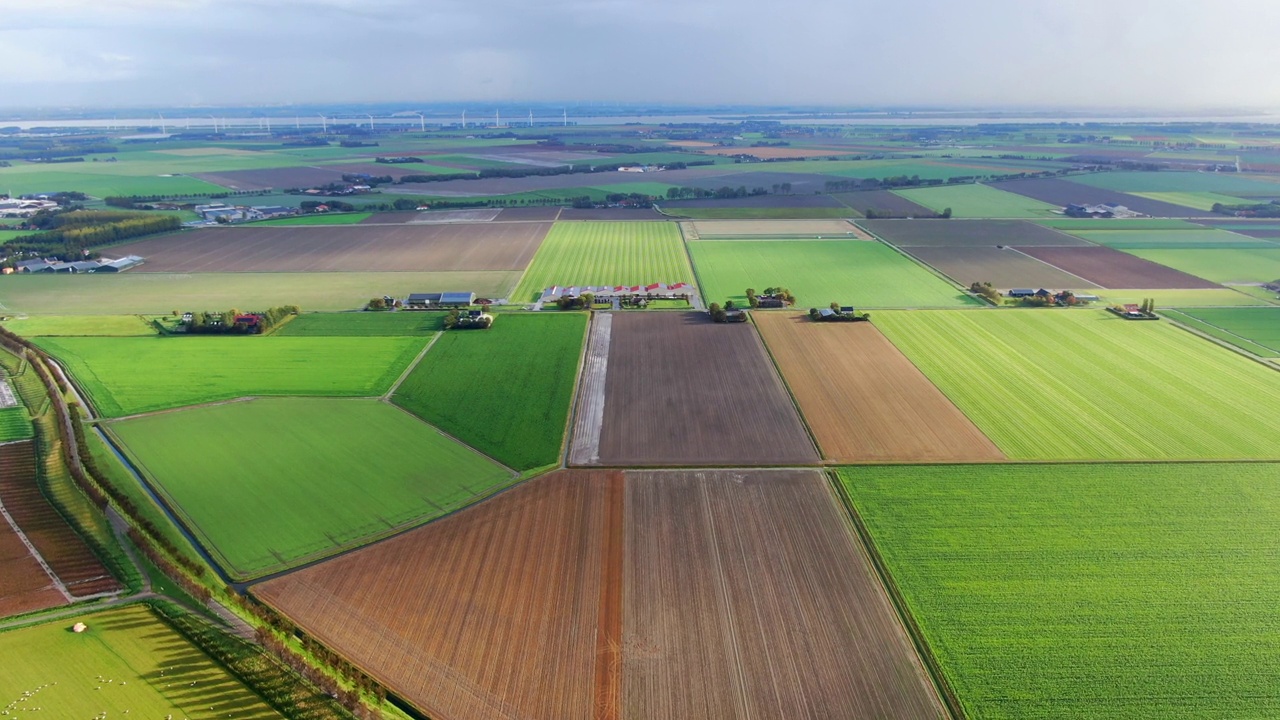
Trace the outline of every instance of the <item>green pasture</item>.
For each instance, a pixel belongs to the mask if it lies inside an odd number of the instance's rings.
[[[1130,254],[1219,283],[1256,283],[1273,282],[1280,278],[1280,246],[1254,248],[1211,249],[1179,249],[1129,250]]]
[[[758,293],[771,286],[787,287],[796,297],[799,308],[825,307],[833,301],[861,308],[900,307],[953,307],[980,304],[976,300],[888,246],[876,242],[839,240],[827,241],[779,240],[718,241],[692,242],[689,246],[707,303],[731,300],[743,305],[746,301],[745,290],[753,287]]]
[[[259,309],[288,304],[297,305],[307,311],[351,310],[364,307],[371,298],[386,295],[399,298],[436,288],[469,288],[481,296],[504,297],[519,278],[519,271],[465,272],[247,273],[210,273],[194,274],[130,272],[121,274],[59,275],[48,274],[0,277],[0,314],[95,315],[160,314],[197,309],[219,310],[224,308]]]
[[[1121,231],[1166,231],[1177,230],[1204,231],[1205,226],[1183,220],[1141,218],[1119,219],[1098,218],[1094,219],[1074,218],[1059,218],[1035,221],[1039,224],[1077,234],[1077,231]]]
[[[254,227],[263,226],[324,226],[357,224],[371,216],[371,212],[356,212],[354,213],[326,213],[301,215],[255,222],[250,225]]]
[[[1202,228],[1190,230],[1070,230],[1071,234],[1101,245],[1121,250],[1168,249],[1224,249],[1261,247],[1280,249],[1280,244],[1219,229]]]
[[[240,579],[259,577],[346,550],[458,509],[514,479],[509,472],[395,407],[381,401],[316,398],[251,400],[147,416],[111,423],[110,430],[133,461],[229,574]]]
[[[427,343],[424,337],[349,337],[159,336],[110,338],[88,337],[40,338],[35,342],[62,362],[81,388],[88,394],[100,416],[115,417],[249,396],[375,396],[385,392]]]
[[[969,718],[1163,720],[1210,718],[1265,718],[1280,715],[1280,608],[1268,599],[1280,580],[1280,467],[1275,464],[1089,464],[846,468],[839,476],[906,604]],[[1046,414],[1039,430],[1049,435],[1065,418]]]
[[[376,311],[339,313],[303,313],[273,332],[273,336],[309,336],[313,337],[334,336],[423,336],[443,330],[445,312]]]
[[[0,325],[13,332],[28,337],[55,336],[145,336],[156,335],[159,331],[145,318],[138,315],[66,315],[56,316],[34,315],[0,321]]]
[[[571,222],[554,224],[510,298],[514,304],[535,301],[544,288],[556,285],[632,285],[655,283],[693,282],[693,276],[678,227],[672,222]]]
[[[121,161],[116,163],[93,163],[31,164],[18,162],[7,168],[0,167],[0,186],[17,194],[70,191],[78,191],[94,197],[141,195],[197,195],[225,192],[220,186],[180,174],[155,163]]]
[[[22,236],[32,234],[31,231],[26,231],[12,230],[0,228],[0,245]]]
[[[392,401],[510,467],[522,471],[557,463],[563,441],[588,315],[580,313],[499,314],[488,331],[446,331],[395,393]]]
[[[858,211],[847,207],[664,207],[663,213],[676,217],[685,217],[693,219],[836,219],[862,216]]]
[[[257,720],[284,718],[219,664],[185,639],[145,605],[135,604],[95,612],[90,610],[63,619],[0,633],[0,656],[7,660],[0,664],[0,698],[5,702],[4,713],[13,717],[87,718],[188,718],[192,720],[236,719]],[[89,628],[81,633],[70,632],[73,623],[84,622]]]
[[[937,212],[942,212],[947,208],[952,208],[953,218],[1033,218],[1050,216],[1058,208],[1050,204],[981,184],[965,184],[927,188],[921,188],[893,191],[898,195]]]
[[[1246,291],[1258,289],[1245,286],[1240,286],[1233,288],[1173,289],[1100,289],[1095,291],[1102,303],[1118,305],[1131,304],[1140,304],[1147,298],[1153,299],[1157,309],[1167,308],[1261,306],[1269,304],[1260,295]]]
[[[1207,212],[1212,210],[1214,204],[1231,205],[1249,204],[1253,201],[1211,192],[1133,192],[1129,194],[1144,198],[1183,206]],[[1280,190],[1279,185],[1276,190]]]
[[[8,408],[0,408],[0,442],[8,442],[29,439],[34,436],[34,428],[26,410],[22,405]]]
[[[1267,176],[1227,173],[1163,171],[1157,172],[1140,172],[1120,171],[1071,176],[1069,180],[1099,188],[1130,193],[1218,193],[1230,196],[1280,196],[1280,183]]]
[[[1280,307],[1260,307],[1256,308],[1208,308],[1165,311],[1170,317],[1199,331],[1260,356],[1275,358],[1280,357]]]
[[[1021,460],[1089,460],[1280,459],[1280,413],[1280,373],[1159,321],[1127,321],[1100,310],[1046,310],[977,311],[879,312],[872,317],[877,326],[1010,458]]]

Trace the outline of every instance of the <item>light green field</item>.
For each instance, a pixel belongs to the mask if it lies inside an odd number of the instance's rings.
[[[1280,182],[1275,182],[1272,176],[1252,176],[1247,174],[1167,171],[1155,172],[1132,172],[1125,171],[1097,173],[1069,177],[1071,181],[1109,190],[1133,193],[1219,193],[1231,196],[1280,196]]]
[[[394,402],[512,468],[523,471],[558,462],[586,327],[586,313],[510,313],[497,315],[493,327],[483,331],[450,331],[440,338],[396,392]]]
[[[983,312],[880,312],[873,315],[874,323],[1012,460],[1280,459],[1280,412],[1280,373],[1162,322],[1127,321],[1100,310],[1015,310]]]
[[[9,168],[0,168],[0,186],[17,194],[71,191],[77,191],[95,197],[142,195],[202,195],[225,192],[220,186],[183,175],[174,175],[173,171],[154,163],[100,163],[85,162],[48,165],[19,163]]]
[[[726,207],[722,208],[669,206],[663,208],[663,212],[674,217],[686,217],[694,219],[835,219],[855,217],[861,217],[861,213],[849,207]]]
[[[981,184],[968,184],[939,187],[895,190],[896,194],[939,213],[950,207],[955,218],[1030,218],[1051,216],[1059,208],[1043,202]]]
[[[1141,304],[1146,298],[1154,299],[1157,308],[1260,306],[1269,304],[1257,294],[1243,292],[1259,288],[1243,286],[1236,288],[1174,289],[1170,290],[1158,289],[1100,289],[1094,292],[1099,295],[1101,303],[1118,305],[1131,304]]]
[[[309,336],[314,337],[345,336],[424,336],[444,330],[445,312],[380,311],[375,312],[319,313],[303,313],[274,332],[272,336]]]
[[[323,226],[356,224],[370,217],[372,213],[326,213],[322,214],[310,214],[283,218],[279,218],[252,223],[251,226],[257,227],[264,226]]]
[[[1255,283],[1270,282],[1280,279],[1280,247],[1242,249],[1241,248],[1216,250],[1200,249],[1169,249],[1128,251],[1134,255],[1219,283]]]
[[[1161,230],[1190,230],[1199,231],[1206,230],[1205,226],[1182,220],[1141,218],[1119,219],[1093,218],[1089,219],[1077,218],[1061,218],[1035,221],[1039,224],[1074,233],[1080,230],[1092,231],[1113,230],[1144,230],[1148,231]]]
[[[1072,230],[1071,234],[1101,245],[1121,250],[1138,249],[1225,249],[1258,247],[1280,249],[1280,245],[1266,240],[1215,229],[1200,229],[1196,230],[1155,231],[1139,230],[1113,230],[1091,231]]]
[[[1032,720],[1097,717],[1118,720],[1188,720],[1204,718],[1266,718],[1280,716],[1280,609],[1267,599],[1280,578],[1280,466],[1273,464],[1113,465],[842,468],[839,475],[898,587],[969,717]],[[1047,417],[1042,430],[1051,434],[1054,423]]]
[[[0,245],[21,236],[33,234],[29,231],[23,231],[0,229]]]
[[[530,302],[537,299],[544,288],[556,285],[631,285],[655,283],[694,282],[679,230],[674,222],[574,222],[556,223],[547,235],[510,299],[515,303]]]
[[[141,336],[156,335],[158,332],[153,325],[144,318],[137,315],[41,316],[37,315],[14,319],[4,320],[1,324],[7,329],[17,334],[29,337],[48,336]]]
[[[33,426],[26,409],[20,405],[15,407],[5,408],[0,408],[0,443],[33,438],[34,434]]]
[[[0,696],[10,717],[87,718],[151,718],[158,720],[167,717],[211,720],[231,717],[249,720],[284,718],[216,662],[191,644],[144,605],[131,605],[98,612],[88,612],[48,623],[0,633],[0,656],[7,660],[0,664]],[[79,635],[68,630],[77,621],[84,622],[89,629]]]
[[[1129,194],[1140,197],[1170,203],[1204,211],[1210,211],[1215,204],[1232,205],[1250,204],[1252,201],[1211,192],[1133,192]]]
[[[1174,310],[1168,311],[1170,317],[1195,329],[1262,357],[1280,357],[1280,307],[1256,308],[1208,308],[1178,311]]]
[[[151,338],[40,338],[36,342],[62,362],[82,390],[89,395],[100,416],[115,417],[249,396],[375,396],[384,393],[427,343],[424,337],[329,337],[159,336]]]
[[[512,481],[513,476],[504,469],[397,408],[379,401],[302,398],[236,402],[112,422],[110,429],[130,457],[228,573],[240,579],[259,577],[336,553],[453,511]]]
[[[173,310],[237,308],[258,309],[291,304],[308,311],[352,310],[364,307],[370,298],[386,295],[402,298],[413,292],[428,292],[441,287],[467,287],[484,297],[504,297],[520,276],[518,271],[491,272],[299,273],[211,273],[207,274],[129,273],[118,274],[13,276],[0,276],[0,313],[11,314],[21,313],[59,315],[168,314]]]
[[[787,287],[796,297],[799,308],[824,307],[833,302],[864,308],[897,307],[951,307],[980,304],[974,299],[887,246],[877,242],[779,240],[717,241],[689,243],[706,302],[746,302],[745,289],[752,288],[759,292],[770,286]]]

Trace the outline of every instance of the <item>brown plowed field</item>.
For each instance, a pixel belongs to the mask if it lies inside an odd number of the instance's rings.
[[[602,602],[620,604],[619,588],[601,584],[602,570],[617,583],[621,570],[613,570],[621,545],[622,473],[563,471],[532,481],[455,515],[378,544],[255,587],[253,592],[384,682],[387,686],[438,720],[548,719],[583,720],[615,717],[606,708],[597,713],[597,702],[606,705],[616,696],[617,664],[612,647],[620,635],[621,611],[602,609]]]
[[[1085,289],[1097,288],[1095,284],[1033,258],[1011,248],[979,247],[909,247],[902,250],[943,273],[965,288],[975,282],[990,282],[1001,292],[1012,288]]]
[[[1173,289],[1220,288],[1219,284],[1107,247],[1091,246],[1087,247],[1021,247],[1017,249],[1042,261],[1084,278],[1104,288],[1143,289]]]
[[[54,607],[65,603],[65,599],[55,587],[41,566],[6,520],[0,517],[0,617],[4,617]]]
[[[34,447],[31,441],[0,446],[0,501],[49,566],[73,596],[80,597],[119,590],[120,586],[88,547],[42,494],[37,484],[37,467]]]
[[[1170,203],[1144,198],[1134,195],[1098,188],[1064,179],[1052,178],[1014,180],[992,183],[992,187],[1063,207],[1069,204],[1111,204],[1122,205],[1136,212],[1157,217],[1178,217],[1203,216],[1211,214]]]
[[[871,323],[814,323],[804,316],[778,313],[756,313],[754,318],[827,459],[847,463],[874,462],[992,462],[1006,459],[1003,453]]]
[[[196,230],[113,247],[105,254],[116,257],[133,254],[145,257],[147,262],[134,272],[322,272],[331,271],[372,272],[524,270],[552,225],[543,223],[408,224],[379,226],[253,227]]]
[[[615,312],[605,384],[605,406],[599,446],[600,464],[616,466],[690,465],[780,465],[816,463],[819,459],[775,370],[751,324],[715,324],[703,313]]]
[[[861,220],[857,223],[891,244],[901,247],[946,247],[1047,246],[1090,246],[1086,240],[1039,225],[1021,220]]]
[[[374,176],[390,176],[397,180],[406,175],[435,173],[424,173],[419,164],[416,169],[414,164],[403,165],[370,163],[352,163],[348,164],[242,170],[192,174],[195,178],[231,189],[245,191],[270,189],[307,188],[343,182],[343,174],[366,174]]]
[[[887,213],[889,217],[930,217],[936,214],[933,210],[920,205],[887,190],[872,190],[833,194],[833,198],[845,205],[856,210],[860,215],[867,215],[870,211],[883,215]]]
[[[712,155],[727,156],[749,155],[763,160],[780,159],[791,159],[815,157],[827,157],[854,154],[856,151],[843,147],[824,148],[820,147],[811,148],[793,147],[757,147],[731,146],[723,147],[700,148],[698,152]]]
[[[822,474],[814,471],[740,471],[628,473],[623,670],[624,718],[802,718],[812,720],[843,718],[941,718],[944,713],[910,642]]]

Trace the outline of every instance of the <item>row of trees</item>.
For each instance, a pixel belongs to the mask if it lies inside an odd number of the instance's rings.
[[[71,224],[35,234],[20,237],[5,244],[8,250],[61,258],[67,260],[84,258],[89,249],[130,239],[179,230],[182,226],[181,218],[169,215],[132,215],[125,218],[107,220],[98,224]],[[81,214],[77,212],[66,214],[72,216]]]
[[[1212,213],[1237,216],[1275,218],[1280,216],[1280,201],[1273,201],[1268,203],[1226,205],[1219,202],[1212,205]]]
[[[257,320],[252,322],[236,319],[246,315],[236,308],[220,313],[201,311],[193,312],[190,320],[182,322],[188,334],[260,334],[268,332],[288,318],[296,315],[301,311],[297,305],[275,306],[261,313],[251,313]],[[175,309],[174,314],[179,314]]]

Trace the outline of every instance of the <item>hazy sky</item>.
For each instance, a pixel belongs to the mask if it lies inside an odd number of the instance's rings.
[[[475,100],[621,101],[686,103],[884,105],[1280,108],[1279,2],[1269,0],[509,0],[0,0],[0,103],[2,107],[403,101],[407,104]]]

